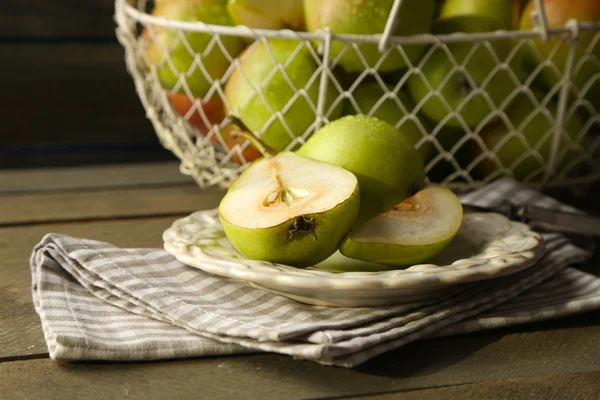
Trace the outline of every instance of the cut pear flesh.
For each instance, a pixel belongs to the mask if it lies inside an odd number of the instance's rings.
[[[423,262],[441,252],[452,240],[461,226],[462,218],[462,207],[460,201],[453,192],[448,189],[439,187],[430,187],[421,191],[384,213],[368,221],[348,234],[341,246],[340,250],[345,256],[361,260],[396,266],[408,266]]]
[[[343,237],[353,226],[357,218],[360,204],[357,177],[343,168],[306,158],[290,152],[282,152],[275,156],[261,159],[251,164],[232,185],[219,206],[219,214],[225,233],[236,249],[249,258],[281,263],[296,266],[307,266],[324,260],[336,251]]]

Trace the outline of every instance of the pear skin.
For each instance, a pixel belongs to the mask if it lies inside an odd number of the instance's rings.
[[[353,173],[358,178],[361,194],[361,207],[358,223],[363,222],[387,210],[407,197],[411,196],[424,187],[425,174],[422,158],[406,135],[389,124],[376,118],[359,115],[343,117],[326,125],[310,137],[308,141],[297,151],[299,155],[342,167]]]

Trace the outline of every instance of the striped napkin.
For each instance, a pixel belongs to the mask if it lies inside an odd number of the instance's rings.
[[[162,249],[122,249],[106,243],[54,234],[47,234],[33,251],[31,259],[33,301],[39,316],[51,358],[58,360],[146,360],[229,354],[260,351],[275,352],[330,365],[352,367],[382,353],[419,339],[469,332],[553,318],[600,308],[600,279],[568,266],[585,260],[589,253],[575,246],[560,234],[543,234],[546,253],[536,265],[517,274],[492,280],[464,284],[450,296],[434,302],[371,308],[332,308],[307,305],[184,265]],[[511,180],[501,180],[463,197],[463,203],[486,207],[507,197],[516,203],[530,203],[566,209],[563,205]]]

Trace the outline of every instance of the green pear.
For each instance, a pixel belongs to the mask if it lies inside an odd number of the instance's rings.
[[[308,47],[301,42],[293,40],[270,40],[265,42],[258,41],[249,46],[241,55],[224,88],[226,100],[227,112],[241,119],[248,129],[257,134],[264,143],[278,151],[286,149],[295,138],[302,135],[310,129],[316,117],[315,111],[318,99],[319,81],[317,74],[317,65]],[[328,85],[326,111],[337,96],[333,85]],[[331,120],[337,118],[341,112],[341,105],[329,111],[326,116]],[[282,112],[282,118],[273,116],[275,112]],[[305,89],[306,95],[298,94],[299,89]],[[257,90],[261,88],[262,94]]]
[[[186,83],[194,97],[201,97],[205,95],[214,80],[220,79],[229,67],[230,63],[229,57],[234,57],[242,50],[244,45],[242,40],[233,36],[221,36],[220,39],[223,49],[219,46],[211,46],[214,37],[210,34],[195,32],[180,32],[177,30],[157,25],[144,28],[143,35],[147,43],[145,50],[149,63],[156,66],[158,77],[163,87],[171,89],[176,86],[181,77],[185,78]],[[209,24],[232,25],[232,21],[226,9],[226,0],[171,0],[158,2],[152,12],[153,15],[175,20],[194,22],[198,21]],[[194,65],[194,59],[196,53],[205,71],[198,66]],[[181,33],[185,35],[187,45],[181,39]],[[223,48],[228,54],[224,54]]]
[[[439,18],[435,21],[432,29],[435,34],[447,34],[459,32],[469,33],[488,32],[499,30],[513,30],[520,14],[521,0],[450,0],[444,2]],[[493,40],[488,43],[498,55],[509,57],[505,60],[518,80],[523,83],[527,77],[523,70],[524,47],[520,46],[518,41],[508,40],[497,41]]]
[[[433,146],[433,150],[429,160],[427,175],[430,182],[446,184],[450,182],[465,182],[464,171],[472,160],[472,138],[465,138],[465,132],[461,129],[444,126],[441,129],[432,131],[432,137],[435,132],[435,140],[438,144]]]
[[[370,220],[350,232],[340,246],[340,252],[347,257],[369,262],[383,264],[396,267],[404,267],[424,262],[441,252],[452,240],[461,226],[463,213],[461,204],[458,198],[448,189],[440,187],[430,187],[421,191],[384,213]]]
[[[304,0],[304,9],[307,31],[314,32],[328,26],[335,33],[364,34],[378,34],[383,32],[394,0],[365,0],[361,1],[347,0]],[[434,0],[404,0],[398,15],[395,36],[405,36],[430,32],[434,10]],[[359,50],[367,65],[360,58],[356,50],[340,41],[332,41],[331,56],[335,61],[339,57],[338,63],[348,72],[361,72],[367,67],[375,67],[382,56],[378,49],[376,44],[362,44],[358,45]],[[391,71],[407,67],[407,59],[412,64],[417,62],[425,47],[424,45],[404,45],[403,50],[406,54],[406,60],[396,49],[392,48],[377,69],[382,72]]]
[[[359,212],[360,196],[358,182],[355,176],[342,168],[306,158],[291,152],[284,152],[260,159],[252,163],[231,186],[219,205],[219,216],[226,235],[236,249],[249,258],[300,267],[305,267],[321,262],[336,252],[343,237],[354,225]]]
[[[455,116],[460,116],[467,126],[474,128],[483,122],[487,123],[496,116],[492,114],[512,99],[511,94],[518,88],[520,72],[517,65],[510,62],[510,66],[499,66],[496,57],[501,61],[509,59],[511,43],[504,41],[497,41],[489,48],[483,44],[474,44],[467,42],[448,44],[450,55],[441,47],[436,48],[425,62],[420,72],[412,73],[407,82],[408,89],[418,110],[437,123],[444,121],[447,126],[462,127],[461,121]]]
[[[387,210],[407,197],[411,196],[424,186],[425,173],[422,158],[404,133],[387,123],[376,118],[359,115],[343,117],[326,125],[312,135],[304,145],[296,152],[300,155],[344,168],[357,175],[361,194],[361,208],[357,224],[363,222]]]
[[[251,28],[270,29],[279,29],[290,28],[296,30],[301,30],[304,26],[304,22],[303,5],[302,0],[288,0],[284,1],[278,0],[229,0],[227,4],[227,8],[235,24],[247,26]]]
[[[513,0],[446,0],[442,5],[439,16],[439,20],[466,19],[466,26],[470,24],[478,24],[481,19],[490,21],[490,26],[484,29],[490,31],[499,29],[510,30],[513,28]]]
[[[556,104],[551,100],[546,106],[535,104],[542,101],[543,94],[535,93],[531,96],[522,92],[506,112],[507,119],[500,119],[493,124],[487,126],[479,133],[486,150],[493,152],[495,156],[488,155],[476,165],[475,172],[484,177],[499,173],[504,167],[519,180],[534,180],[541,177],[542,173],[546,170],[551,154],[557,108]],[[564,131],[560,133],[557,173],[565,173],[575,167],[574,162],[579,154],[576,145],[584,127],[579,115],[575,113],[569,118],[564,127]],[[481,156],[483,150],[478,145],[473,152],[476,156]],[[535,96],[535,101],[530,98]]]
[[[569,51],[569,46],[562,35],[551,35],[546,42],[538,38],[532,38],[532,45],[524,47],[525,53],[524,61],[525,69],[531,72],[539,71],[536,77],[536,83],[548,90],[559,84],[566,67]],[[571,79],[581,95],[587,98],[597,110],[600,99],[600,45],[599,34],[597,30],[581,30],[577,42]],[[579,21],[600,22],[600,0],[543,0],[548,28],[562,28],[571,18]],[[535,8],[535,1],[530,0],[526,5],[523,11],[520,24],[520,30],[529,30],[534,28],[534,23],[530,15]]]
[[[358,113],[377,118],[390,124],[404,133],[405,135],[418,150],[423,160],[427,160],[432,150],[432,143],[422,138],[431,130],[430,124],[425,119],[418,119],[414,114],[410,114],[414,107],[411,99],[406,93],[399,91],[395,93],[392,86],[387,86],[387,91],[390,97],[384,98],[386,93],[377,82],[369,82],[359,85],[353,93],[353,97],[359,110],[356,110],[351,102],[347,102],[343,114],[350,115]]]

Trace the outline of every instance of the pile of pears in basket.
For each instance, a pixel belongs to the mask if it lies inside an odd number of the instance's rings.
[[[300,148],[321,117],[328,123],[348,115],[364,114],[385,121],[402,131],[423,158],[429,176],[438,172],[452,179],[432,179],[447,182],[457,179],[486,179],[508,174],[522,180],[537,181],[546,175],[550,160],[554,160],[554,173],[561,176],[578,172],[580,160],[590,160],[587,132],[600,111],[600,32],[581,29],[573,56],[570,89],[579,91],[568,96],[560,140],[556,142],[557,110],[569,52],[567,40],[555,34],[547,42],[536,36],[519,39],[499,38],[490,41],[456,40],[445,42],[392,42],[386,51],[380,52],[376,43],[342,41],[336,34],[382,34],[394,0],[155,0],[152,14],[169,19],[225,26],[246,25],[245,35],[190,31],[146,23],[142,37],[146,64],[159,81],[176,115],[185,119],[205,146],[213,147],[220,166],[246,165],[262,156],[259,150],[238,134],[231,118],[237,118],[264,143],[278,152]],[[469,33],[534,29],[532,16],[537,0],[402,0],[393,35],[397,37],[424,34]],[[600,0],[542,0],[549,28],[563,28],[569,20],[600,22]],[[326,75],[323,71],[323,43],[293,37],[290,30],[317,33],[327,28],[333,33]],[[288,30],[286,39],[266,38],[263,30]],[[323,91],[323,76],[329,85]],[[438,166],[449,171],[435,171]]]
[[[311,266],[327,259],[339,250],[344,256],[381,265],[380,269],[400,268],[424,262],[444,249],[452,240],[461,226],[462,218],[462,207],[459,200],[448,188],[424,186],[425,173],[422,158],[408,138],[403,133],[387,123],[376,118],[359,115],[343,117],[322,127],[296,152],[285,151],[276,153],[258,141],[249,137],[265,156],[251,163],[231,186],[219,205],[219,216],[226,235],[236,249],[249,258],[300,267]]]

